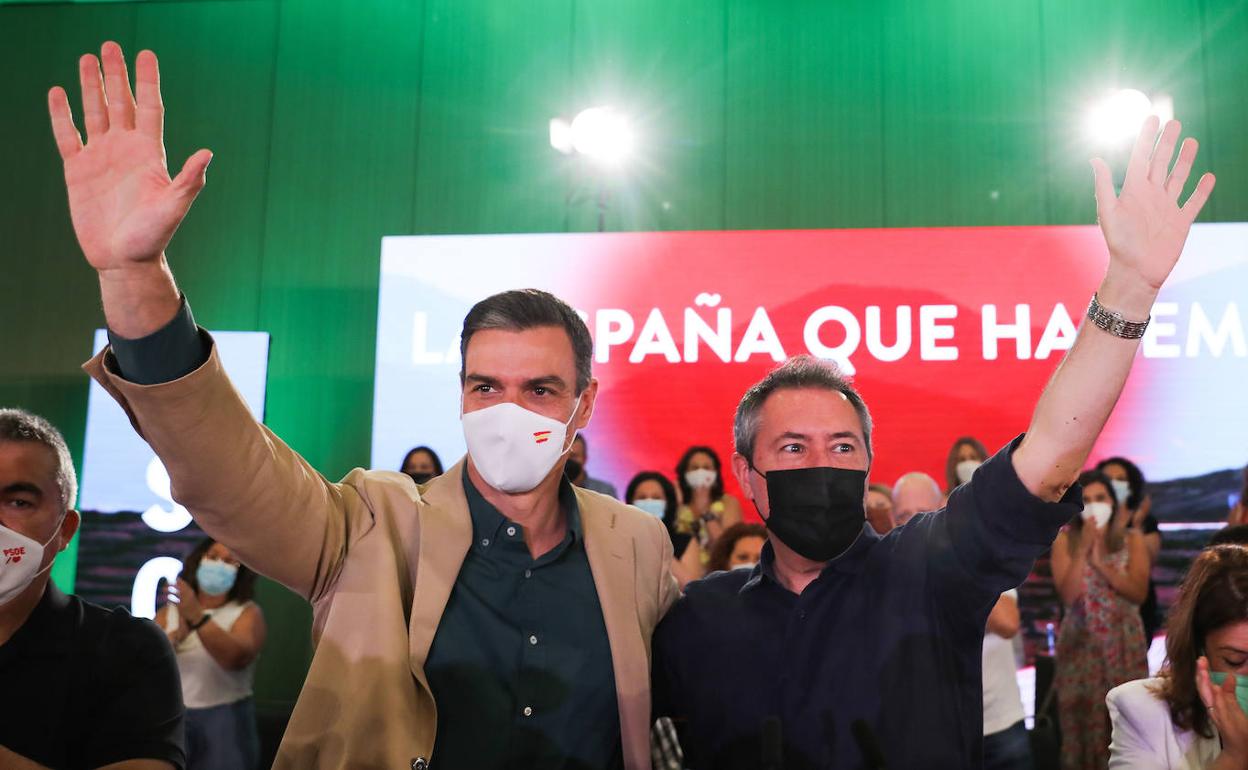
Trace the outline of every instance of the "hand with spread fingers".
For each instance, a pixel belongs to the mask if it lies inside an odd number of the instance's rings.
[[[1186,202],[1180,205],[1180,197],[1191,173],[1198,149],[1198,142],[1190,137],[1183,141],[1176,161],[1171,165],[1182,128],[1178,121],[1169,121],[1157,139],[1159,119],[1152,115],[1144,123],[1132,151],[1121,190],[1116,194],[1111,170],[1104,160],[1096,158],[1091,161],[1094,171],[1098,219],[1110,253],[1110,265],[1105,288],[1114,294],[1108,302],[1121,310],[1148,315],[1152,300],[1176,264],[1191,227],[1213,190],[1216,178],[1210,173],[1204,173]]]
[[[54,137],[62,159],[72,221],[80,245],[89,264],[99,272],[110,327],[127,337],[151,333],[176,312],[179,297],[164,260],[164,250],[205,182],[205,173],[212,156],[208,150],[199,150],[187,160],[175,178],[169,178],[163,142],[163,111],[156,54],[142,51],[136,59],[136,91],[132,93],[123,52],[115,42],[104,43],[100,59],[88,53],[79,60],[85,145],[76,127],[65,90],[58,86],[49,90],[48,99]]]

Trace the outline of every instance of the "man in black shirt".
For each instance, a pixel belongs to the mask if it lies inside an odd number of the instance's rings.
[[[689,767],[868,768],[962,769],[982,766],[981,645],[989,612],[1002,593],[1024,581],[1035,558],[1049,547],[1059,528],[1081,509],[1077,478],[1124,385],[1158,292],[1178,259],[1192,223],[1214,186],[1211,174],[1203,177],[1186,205],[1177,205],[1195,158],[1196,142],[1188,138],[1170,170],[1181,127],[1169,122],[1152,151],[1159,126],[1155,116],[1140,131],[1119,196],[1106,163],[1094,160],[1098,214],[1110,255],[1108,271],[1088,309],[1088,319],[1036,406],[1028,433],[1014,440],[950,495],[945,510],[921,514],[882,538],[865,523],[866,478],[872,461],[871,417],[860,395],[830,366],[808,358],[791,360],[745,393],[735,414],[733,472],[771,530],[760,563],[751,573],[719,573],[691,584],[655,632],[653,645],[655,710],[678,724]]]
[[[174,654],[164,634],[151,622],[134,618],[122,609],[110,611],[64,594],[48,580],[55,555],[65,548],[79,527],[79,514],[70,508],[76,495],[75,470],[62,436],[48,421],[23,411],[0,409],[0,680],[5,704],[0,709],[0,767],[10,770],[62,769],[161,770],[184,767],[183,710],[179,676]]]

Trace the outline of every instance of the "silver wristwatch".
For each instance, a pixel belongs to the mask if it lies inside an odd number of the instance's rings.
[[[1126,320],[1121,314],[1104,308],[1099,302],[1098,297],[1094,294],[1087,311],[1087,318],[1096,326],[1114,336],[1125,339],[1139,339],[1143,337],[1152,317],[1142,322],[1134,322]]]

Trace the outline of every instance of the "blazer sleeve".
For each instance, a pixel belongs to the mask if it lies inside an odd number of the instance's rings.
[[[658,532],[661,555],[659,569],[658,594],[658,616],[655,624],[665,615],[680,595],[679,584],[672,572],[672,566],[674,559],[674,552],[672,542],[665,526],[655,518],[654,523]]]
[[[168,470],[174,499],[187,508],[204,531],[236,553],[243,563],[315,602],[333,585],[350,543],[372,524],[372,514],[353,487],[328,482],[299,455],[255,419],[225,373],[214,343],[205,364],[178,380],[154,385],[138,385],[121,378],[108,347],[82,367],[123,407],[136,431],[147,441]]]
[[[1167,753],[1167,738],[1173,734],[1173,726],[1164,705],[1149,692],[1145,681],[1135,681],[1112,689],[1105,698],[1112,724],[1109,770],[1169,770],[1171,766]]]

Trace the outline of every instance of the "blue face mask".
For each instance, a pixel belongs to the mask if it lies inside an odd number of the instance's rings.
[[[213,560],[202,560],[196,572],[196,577],[199,589],[205,593],[214,596],[227,594],[233,587],[237,577],[238,567],[221,561]]]
[[[638,499],[633,502],[634,506],[659,519],[663,519],[666,512],[666,501],[658,499]]]
[[[1240,675],[1236,677],[1236,696],[1242,710],[1248,715],[1248,676]],[[1210,672],[1210,679],[1215,686],[1221,687],[1227,679],[1228,674],[1225,672]]]

